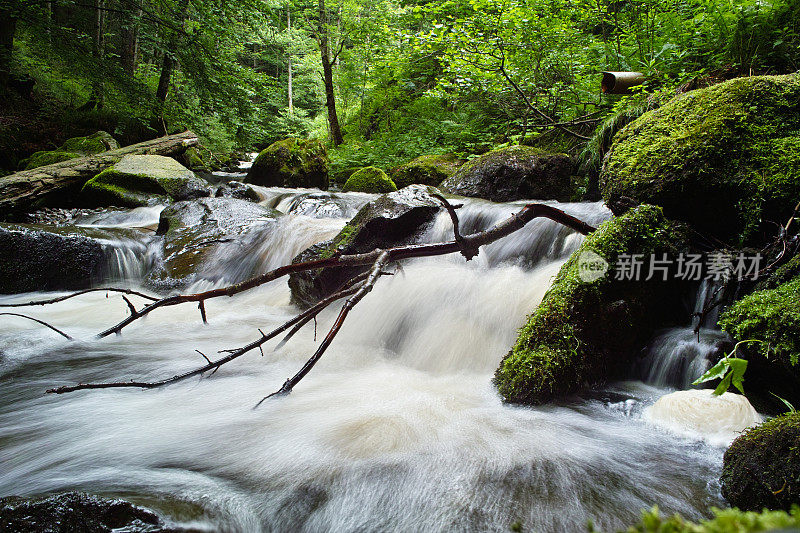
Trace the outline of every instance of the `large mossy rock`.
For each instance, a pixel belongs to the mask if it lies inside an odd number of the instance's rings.
[[[676,323],[682,318],[676,282],[657,279],[651,281],[617,280],[611,269],[601,276],[602,270],[588,271],[586,266],[602,264],[601,259],[614,266],[621,254],[641,254],[645,257],[666,253],[673,257],[687,248],[686,230],[681,226],[666,219],[659,207],[643,205],[603,224],[589,236],[564,265],[541,303],[521,329],[515,345],[505,357],[496,372],[494,382],[505,401],[524,404],[540,404],[621,375],[628,371],[634,358],[657,328]]]
[[[370,166],[371,167],[365,167],[353,173],[346,181],[342,189],[344,192],[348,192],[387,193],[396,191],[397,187],[390,177],[379,168]]]
[[[416,242],[439,210],[439,205],[424,186],[413,185],[392,193],[386,194],[366,204],[334,239],[316,244],[294,258],[293,263],[327,258],[336,254],[343,255],[369,252],[377,248],[387,248]],[[350,278],[367,270],[370,267],[341,267],[337,268],[326,268],[292,274],[289,279],[289,286],[292,292],[292,301],[302,307],[308,307],[336,291]]]
[[[113,531],[140,532],[155,532],[167,531],[157,515],[150,511],[133,505],[123,500],[104,498],[84,493],[69,492],[41,498],[29,499],[11,497],[0,499],[0,530],[22,533],[63,533],[70,532],[105,533]]]
[[[735,302],[720,317],[719,326],[737,341],[761,341],[742,344],[739,349],[749,361],[746,377],[747,393],[757,395],[754,399],[762,408],[783,408],[782,404],[769,393],[775,394],[800,406],[800,275],[789,281],[780,283],[771,288],[756,291]],[[787,274],[779,270],[772,278],[783,279]],[[791,261],[782,269],[791,272],[795,265]]]
[[[411,161],[392,170],[391,175],[392,179],[399,189],[412,184],[420,184],[436,186],[451,176],[466,162],[454,154],[445,154],[443,155],[425,155],[418,157]]]
[[[79,157],[97,154],[105,151],[120,148],[119,143],[109,134],[103,131],[99,131],[91,135],[83,137],[70,138],[61,146],[55,150],[51,151],[41,151],[33,153],[24,163],[24,170],[28,170],[60,162]]]
[[[800,198],[800,75],[793,75],[740,78],[680,95],[635,120],[617,134],[601,174],[601,189],[603,197],[615,213],[619,214],[631,200],[662,206],[667,217],[688,222],[701,232],[725,239],[756,240],[762,219],[785,223]]]
[[[0,224],[0,293],[7,294],[35,291],[49,291],[87,288],[103,278],[107,263],[102,244],[97,240],[79,235],[66,235],[13,224]]]
[[[272,144],[258,155],[248,172],[245,182],[265,186],[273,186],[297,188],[302,187],[316,187],[324,190],[328,188],[329,182],[328,170],[329,161],[326,149],[318,139],[306,139],[288,138]]]
[[[800,502],[800,413],[790,413],[776,418],[748,430],[734,441],[725,453],[721,480],[723,496],[734,506],[744,510],[781,509],[787,510]]]
[[[249,201],[231,198],[204,198],[194,201],[177,202],[165,208],[161,213],[156,234],[164,237],[164,247],[162,268],[151,276],[149,282],[159,286],[170,287],[179,287],[185,285],[200,276],[206,279],[215,279],[224,275],[220,264],[208,266],[204,261],[227,243],[237,241],[245,233],[272,223],[281,214],[274,210]],[[220,267],[217,273],[214,267]]]
[[[567,201],[574,198],[573,175],[576,169],[574,160],[567,155],[547,153],[537,149],[525,146],[513,146],[490,152],[464,164],[449,178],[442,182],[440,187],[443,191],[458,195],[488,199],[497,202],[505,202],[524,199],[552,200]]]
[[[192,172],[172,158],[156,155],[129,155],[122,158],[120,162],[105,170],[87,182],[81,191],[81,200],[86,204],[92,206],[105,206],[140,207],[163,202],[187,200],[210,196],[211,190],[205,181],[198,178]]]

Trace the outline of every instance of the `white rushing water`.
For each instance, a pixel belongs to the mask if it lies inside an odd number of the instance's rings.
[[[158,390],[94,390],[56,396],[42,393],[50,387],[77,382],[161,378],[205,363],[195,349],[210,356],[220,350],[239,347],[296,314],[285,279],[236,296],[207,302],[209,325],[202,325],[196,306],[188,305],[161,310],[126,329],[123,335],[97,340],[92,335],[127,315],[127,307],[116,295],[91,294],[52,306],[22,309],[67,331],[78,340],[70,342],[20,319],[0,320],[0,496],[37,494],[74,489],[121,496],[157,509],[177,524],[226,531],[505,531],[515,521],[534,531],[583,531],[588,520],[609,531],[633,523],[643,509],[657,504],[664,511],[699,519],[713,505],[723,505],[717,484],[723,448],[664,430],[643,418],[642,411],[671,389],[634,382],[620,384],[587,399],[535,409],[503,405],[490,381],[493,371],[513,343],[517,329],[541,299],[561,265],[582,239],[550,221],[537,220],[521,231],[485,248],[470,264],[457,255],[412,261],[399,274],[381,279],[373,291],[355,308],[328,352],[291,395],[252,406],[297,371],[316,347],[313,323],[277,352],[273,342],[201,379],[192,379]],[[335,236],[348,218],[317,218],[297,213],[284,216],[247,244],[223,248],[202,267],[221,274],[197,283],[199,288],[219,285],[286,263],[309,244]],[[482,230],[519,209],[519,204],[495,204],[474,201],[462,207],[462,232]],[[564,209],[593,224],[609,217],[601,204],[562,204]],[[453,235],[446,214],[440,214],[426,236],[433,242]],[[107,226],[137,227],[153,214],[136,213],[137,222],[104,219]],[[317,341],[335,319],[336,307],[318,318]],[[370,197],[342,195],[345,206],[359,206]],[[0,302],[26,301],[43,295],[0,296]],[[286,196],[275,203],[290,210],[303,202]]]

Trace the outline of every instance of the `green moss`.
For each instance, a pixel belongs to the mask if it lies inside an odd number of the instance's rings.
[[[330,243],[325,249],[320,252],[319,259],[327,259],[334,255],[340,248],[344,248],[350,243],[357,233],[357,227],[349,223],[344,226],[344,227]]]
[[[204,170],[207,166],[203,159],[199,150],[195,147],[189,147],[182,156],[182,158],[186,167],[194,171]]]
[[[396,191],[397,187],[393,181],[380,169],[376,167],[366,167],[352,174],[343,187],[344,192],[356,191],[374,193],[386,193]]]
[[[364,167],[351,167],[338,170],[332,174],[332,181],[336,184],[342,186],[349,179],[352,174]]]
[[[79,153],[56,150],[57,151],[40,151],[33,154],[27,159],[24,169],[28,170],[65,161],[83,156]]]
[[[731,504],[746,510],[777,509],[788,509],[800,500],[800,413],[789,413],[768,421],[761,425],[749,429],[734,441],[725,453],[723,470],[721,478],[723,494]]]
[[[247,182],[268,186],[303,187],[316,187],[327,189],[329,179],[328,175],[329,163],[327,152],[321,142],[316,139],[309,139],[287,138],[274,143],[260,153],[254,161],[247,178]]]
[[[796,366],[800,357],[800,277],[773,288],[757,291],[743,298],[730,307],[720,318],[719,324],[722,329],[738,340],[756,339],[764,341],[763,348],[770,357],[774,357],[787,365]]]
[[[692,223],[700,231],[743,242],[755,239],[762,219],[786,220],[800,197],[800,76],[794,75],[741,78],[680,95],[659,108],[644,114],[617,134],[601,177],[603,197],[613,207],[623,196],[663,206],[667,216]]]
[[[551,288],[520,331],[515,345],[502,361],[495,375],[495,383],[504,400],[515,403],[538,404],[579,390],[584,386],[600,383],[626,369],[630,361],[655,329],[673,318],[675,311],[668,302],[673,301],[675,288],[671,282],[616,281],[611,273],[588,283],[581,278],[581,266],[589,252],[601,256],[612,266],[620,254],[678,253],[687,241],[685,230],[680,226],[665,219],[660,208],[644,205],[605,223],[585,239],[584,243],[560,270]]]
[[[627,529],[627,533],[743,533],[774,530],[784,528],[795,528],[800,527],[800,508],[794,506],[790,513],[782,511],[744,512],[737,509],[713,509],[714,518],[694,523],[686,520],[677,515],[666,517],[662,516],[656,506],[652,510],[643,512],[642,520],[637,524]]]
[[[99,131],[91,135],[83,137],[70,138],[58,149],[59,151],[76,152],[85,155],[91,155],[103,152],[109,150],[119,148],[119,144],[107,133],[103,131]]]
[[[392,179],[398,188],[402,188],[415,183],[436,186],[449,177],[462,165],[464,161],[454,154],[446,154],[442,155],[423,155],[401,166],[394,169],[392,173]]]
[[[173,199],[180,200],[208,196],[207,187],[190,171],[171,158],[151,155],[142,156],[126,156],[119,163],[97,175],[86,183],[81,192],[84,203],[91,205],[116,205],[128,207],[144,206]]]

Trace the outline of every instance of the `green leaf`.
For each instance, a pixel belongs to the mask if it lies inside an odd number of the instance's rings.
[[[733,373],[728,373],[723,379],[714,391],[713,395],[717,396],[721,395],[727,391],[731,384]]]
[[[729,368],[728,359],[723,358],[719,362],[704,373],[701,377],[691,383],[694,385],[698,385],[703,383],[709,381],[716,379],[721,378],[725,375]]]

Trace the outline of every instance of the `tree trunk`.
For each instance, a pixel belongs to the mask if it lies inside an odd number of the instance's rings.
[[[120,161],[124,155],[155,155],[174,156],[183,153],[188,147],[197,145],[199,141],[194,133],[188,131],[183,133],[164,137],[109,151],[90,156],[78,158],[17,173],[0,178],[0,212],[4,215],[25,210],[37,205],[59,203],[53,200],[59,199],[66,205],[66,201],[70,194],[79,191],[85,182],[104,170]]]
[[[102,66],[104,53],[104,42],[105,0],[95,0],[95,30],[93,51],[93,55],[97,64]],[[102,109],[104,105],[104,89],[102,79],[100,79],[92,82],[92,92],[88,102],[82,107],[89,109],[93,108],[98,109]]]
[[[161,71],[158,85],[156,93],[156,97],[160,104],[159,115],[156,120],[160,122],[162,133],[167,134],[163,121],[163,104],[165,103],[168,93],[171,79],[176,63],[173,53],[178,47],[180,43],[179,34],[176,32],[171,32],[168,38],[167,46],[164,53]],[[178,11],[176,18],[176,22],[178,26],[182,26],[186,18],[186,12],[189,6],[189,0],[181,0],[178,6]]]
[[[16,27],[17,19],[8,11],[0,9],[0,94],[4,94],[7,92],[10,75],[14,36],[16,31]]]
[[[293,70],[291,48],[291,13],[290,8],[287,4],[287,30],[289,35],[290,43],[288,46],[288,96],[288,111],[291,116],[293,113]]]
[[[121,33],[122,40],[121,49],[121,62],[124,72],[130,76],[134,76],[136,71],[139,51],[139,32],[140,20],[142,13],[142,9],[140,6],[132,10],[130,19],[123,25]]]
[[[326,97],[326,104],[331,138],[335,146],[340,146],[343,142],[343,138],[336,111],[332,64],[330,57],[328,32],[327,25],[327,15],[324,0],[319,0],[318,4],[319,14],[319,44],[323,69],[323,75]]]

